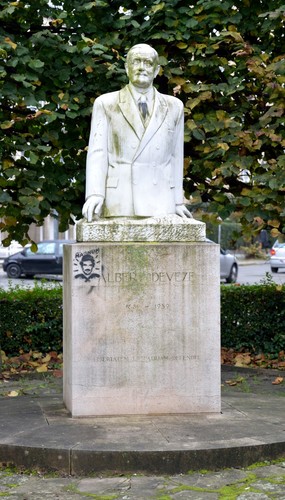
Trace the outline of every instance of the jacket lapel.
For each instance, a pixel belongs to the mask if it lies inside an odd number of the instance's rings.
[[[145,131],[144,126],[138,114],[139,112],[135,102],[127,85],[119,92],[119,106],[123,115],[136,134],[140,141]]]
[[[165,100],[162,94],[161,94],[154,88],[155,93],[154,108],[148,125],[145,130],[144,135],[143,135],[139,146],[137,150],[133,159],[134,161],[138,157],[149,142],[160,127],[163,122],[164,121],[168,111],[168,108]]]
[[[146,128],[144,126],[139,116],[139,111],[127,85],[119,92],[119,106],[123,115],[140,140],[140,143],[133,159],[134,160],[138,157],[143,150],[160,127],[164,120],[168,111],[167,104],[162,94],[161,94],[154,88],[155,95],[153,111],[149,122]]]

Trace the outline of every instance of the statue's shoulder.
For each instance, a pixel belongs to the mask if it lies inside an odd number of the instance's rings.
[[[183,105],[182,101],[178,98],[174,96],[166,94],[158,94],[163,98],[169,103],[179,105]]]
[[[120,92],[120,90],[111,92],[103,94],[102,94],[94,100],[98,103],[97,104],[101,103],[103,104],[107,104],[112,103],[118,100]]]
[[[160,100],[163,101],[168,108],[172,108],[177,110],[181,110],[184,109],[184,105],[182,101],[178,98],[171,95],[163,94],[157,92],[158,95]]]

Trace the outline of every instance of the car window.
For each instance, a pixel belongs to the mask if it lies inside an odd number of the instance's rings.
[[[276,241],[274,244],[274,247],[277,248],[281,248],[285,247],[285,242],[280,242]]]
[[[55,254],[55,242],[43,242],[38,244],[38,249],[36,253],[37,255],[51,255]],[[28,256],[36,254],[33,252],[32,252],[31,248],[27,248],[26,251],[26,255]]]
[[[60,241],[58,251],[59,251],[59,255],[62,256],[63,254],[63,244],[66,242],[64,241],[61,243]]]

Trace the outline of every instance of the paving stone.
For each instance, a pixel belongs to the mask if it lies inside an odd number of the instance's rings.
[[[114,492],[121,493],[128,492],[131,488],[131,479],[126,477],[120,478],[115,477],[111,478],[91,478],[83,479],[79,482],[77,486],[77,490],[82,493],[86,493],[100,495],[110,495],[116,493]]]
[[[80,500],[93,497],[102,500],[106,498],[114,500],[157,500],[166,498],[173,500],[218,500],[221,494],[225,495],[225,488],[234,489],[238,487],[239,491],[235,500],[264,500],[271,499],[285,500],[285,485],[284,478],[279,472],[284,468],[273,464],[266,467],[257,467],[253,469],[229,469],[220,471],[169,476],[165,475],[149,475],[137,474],[120,476],[116,475],[111,475],[83,478],[70,476],[62,477],[51,477],[43,475],[35,475],[13,472],[8,469],[0,470],[0,492],[1,500]],[[264,477],[256,479],[260,474]],[[271,473],[266,476],[264,472]]]
[[[249,492],[238,496],[236,500],[268,500],[270,497],[266,495],[261,493]]]

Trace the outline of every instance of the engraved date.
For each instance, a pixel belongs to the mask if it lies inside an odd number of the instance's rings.
[[[149,304],[133,303],[128,303],[130,304],[126,304],[126,306],[127,310],[135,312],[139,311],[154,310],[166,310],[170,308],[170,304],[166,303]]]

